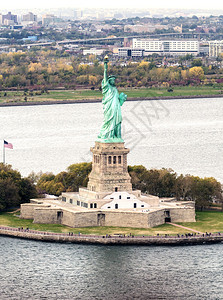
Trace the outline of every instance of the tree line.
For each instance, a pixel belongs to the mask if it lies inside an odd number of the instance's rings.
[[[69,89],[74,89],[79,86],[86,87],[100,88],[103,75],[103,56],[97,58],[93,55],[84,56],[68,54],[65,50],[55,50],[51,49],[39,50],[36,49],[25,52],[5,53],[0,54],[0,89],[37,89],[41,90],[45,88],[51,89],[59,87],[63,87]],[[223,68],[219,66],[208,67],[203,65],[201,59],[194,59],[192,56],[188,55],[178,59],[178,63],[168,66],[172,59],[165,59],[161,57],[151,56],[142,61],[134,62],[130,61],[122,63],[122,59],[111,61],[110,72],[117,75],[117,86],[122,87],[166,87],[180,85],[223,84]]]
[[[208,178],[201,178],[197,176],[187,175],[177,175],[177,173],[170,169],[147,169],[143,166],[129,166],[128,170],[131,177],[132,184],[134,189],[139,189],[144,193],[148,193],[160,197],[173,197],[178,200],[187,201],[195,201],[196,207],[198,209],[211,206],[215,201],[222,203],[222,188],[220,183],[212,177]],[[91,170],[91,163],[80,163],[78,164],[74,164],[68,167],[67,171],[63,171],[56,175],[49,173],[42,174],[37,181],[37,189],[39,194],[44,193],[54,194],[59,196],[62,192],[77,192],[80,186],[87,186],[88,176]]]
[[[58,196],[63,192],[78,192],[79,187],[87,187],[88,176],[92,168],[92,163],[83,163],[73,164],[68,167],[66,171],[61,172],[56,175],[52,173],[43,173],[38,174],[32,173],[24,179],[17,170],[13,170],[10,165],[1,164],[0,165],[0,211],[13,207],[17,207],[22,203],[29,202],[30,198],[42,197],[46,194],[52,194]],[[154,195],[160,197],[171,197],[183,201],[195,201],[196,208],[201,210],[212,206],[215,201],[222,205],[223,201],[221,184],[214,177],[205,178],[201,178],[197,176],[187,175],[179,175],[171,169],[148,169],[141,165],[136,166],[129,166],[128,169],[131,178],[133,189],[139,189],[144,193]]]

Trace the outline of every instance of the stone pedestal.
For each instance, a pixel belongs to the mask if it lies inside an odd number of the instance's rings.
[[[95,147],[91,148],[91,151],[93,154],[92,170],[89,176],[88,190],[96,192],[111,192],[126,191],[131,192],[132,188],[131,179],[127,167],[127,154],[129,153],[129,149],[125,148],[123,143],[105,143],[95,142]]]

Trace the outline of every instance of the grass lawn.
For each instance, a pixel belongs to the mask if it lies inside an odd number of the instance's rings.
[[[13,213],[0,213],[0,225],[15,227],[20,227],[43,231],[58,232],[69,232],[87,234],[91,234],[102,235],[119,233],[122,234],[147,235],[168,234],[179,234],[188,233],[189,231],[184,229],[178,228],[168,224],[161,225],[153,228],[148,229],[136,228],[112,227],[97,227],[75,228],[70,228],[66,226],[54,224],[33,224],[31,220],[27,220],[21,219]],[[197,212],[196,215],[197,219],[197,223],[178,223],[181,225],[203,232],[223,232],[223,212]]]
[[[168,92],[166,88],[152,88],[148,89],[144,88],[140,89],[132,89],[134,88],[125,89],[119,88],[119,91],[127,94],[129,98],[145,98],[150,97],[181,96],[210,95],[217,95],[222,93],[222,87],[196,86],[192,87],[188,86],[180,87],[174,87],[173,92]],[[27,102],[38,101],[45,101],[68,100],[76,100],[89,99],[87,100],[96,99],[101,99],[102,95],[101,91],[97,90],[86,90],[52,90],[47,94],[45,93],[41,95],[27,96]],[[0,102],[24,102],[24,96],[22,91],[12,92],[14,91],[7,91],[5,97],[3,90],[0,94]]]
[[[203,95],[220,94],[222,89],[218,89],[210,87],[176,87],[173,92],[168,92],[166,88],[159,88],[161,89],[156,88],[146,89],[147,88],[141,89],[123,89],[119,88],[119,92],[124,92],[130,98],[140,98],[170,96],[184,96]],[[70,89],[66,91],[52,91],[48,94],[44,94],[40,96],[34,96],[34,100],[40,101],[53,100],[70,100],[93,99],[102,99],[102,93],[98,90],[77,90],[71,91]]]
[[[24,101],[23,91],[0,91],[0,103],[3,102],[7,102],[14,101],[12,102],[18,101],[16,102]],[[4,97],[5,92],[6,94]]]
[[[178,223],[181,225],[203,232],[216,232],[220,231],[223,232],[223,212],[219,212],[209,211],[207,212],[196,212],[196,223]]]

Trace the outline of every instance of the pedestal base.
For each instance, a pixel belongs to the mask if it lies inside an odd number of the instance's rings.
[[[92,170],[89,176],[88,188],[90,191],[101,192],[111,192],[126,191],[131,192],[132,188],[131,179],[127,167],[127,154],[129,153],[129,149],[125,148],[123,143],[105,143],[95,142],[95,147],[91,148],[91,152],[93,153],[93,157]]]

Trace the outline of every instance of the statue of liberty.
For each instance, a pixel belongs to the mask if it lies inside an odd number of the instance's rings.
[[[107,143],[115,143],[124,142],[121,136],[121,121],[122,123],[121,107],[127,98],[127,96],[123,93],[119,93],[115,85],[115,81],[116,77],[112,75],[113,76],[107,76],[108,61],[108,57],[105,55],[104,64],[104,78],[102,81],[102,91],[103,97],[102,102],[103,106],[104,116],[103,124],[101,128],[100,133],[98,137],[98,142]]]

